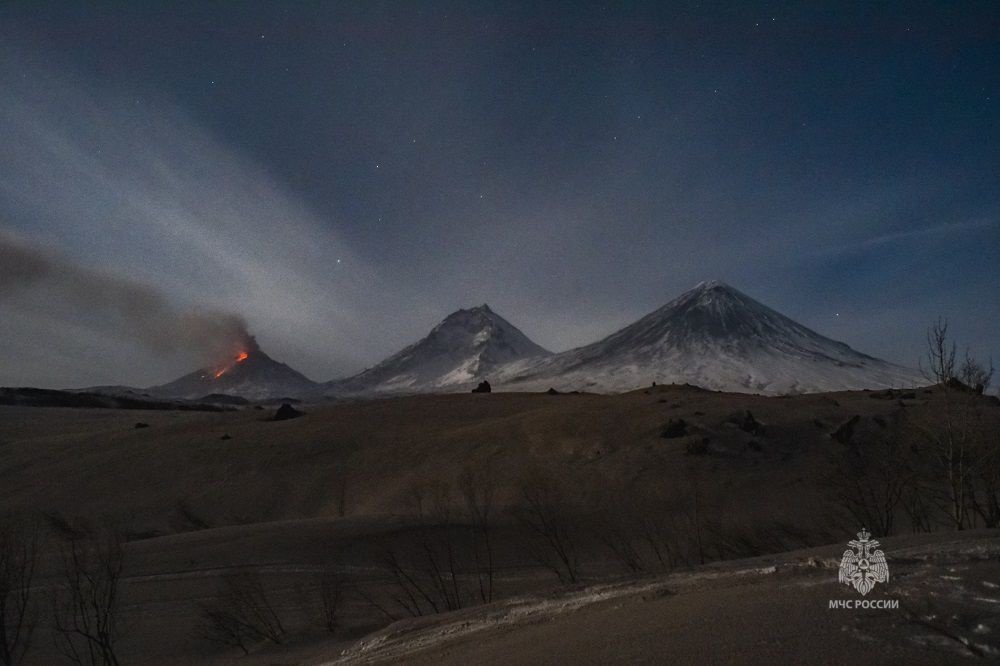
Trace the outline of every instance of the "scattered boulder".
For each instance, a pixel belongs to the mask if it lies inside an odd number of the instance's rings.
[[[711,440],[707,437],[690,441],[685,445],[685,455],[704,455],[708,453],[708,446]]]
[[[491,393],[492,389],[490,383],[485,380],[480,382],[476,388],[472,389],[471,393]]]
[[[140,422],[138,422],[134,424],[134,429],[139,429],[148,428],[150,427],[148,423]]]
[[[561,393],[555,389],[550,387],[546,392],[547,395],[558,395]]]
[[[300,417],[304,415],[304,413],[296,409],[287,403],[283,403],[276,411],[273,417],[273,421],[279,421],[292,419]]]
[[[669,439],[682,437],[688,435],[688,423],[683,419],[670,419],[661,432],[661,437]]]
[[[220,437],[221,438],[219,439],[224,441],[232,439],[232,438],[227,432]]]
[[[729,417],[727,421],[736,425],[741,430],[749,434],[760,436],[764,436],[764,425],[757,420],[749,410],[745,410],[744,412],[735,414]]]
[[[854,415],[838,427],[837,430],[831,433],[831,437],[842,444],[849,444],[854,434],[855,429],[860,420],[860,415]]]

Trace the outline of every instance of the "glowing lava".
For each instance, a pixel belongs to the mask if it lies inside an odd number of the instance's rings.
[[[239,363],[245,361],[249,356],[248,352],[242,350],[235,358],[234,364],[231,364],[220,369],[214,373],[214,377],[218,379],[230,369],[232,368],[235,363]]]

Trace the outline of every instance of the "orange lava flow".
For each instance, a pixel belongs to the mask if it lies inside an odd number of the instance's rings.
[[[244,362],[249,356],[248,352],[242,350],[235,358],[234,362],[218,370],[214,373],[214,377],[217,379],[227,372],[227,371],[233,367],[234,363]]]

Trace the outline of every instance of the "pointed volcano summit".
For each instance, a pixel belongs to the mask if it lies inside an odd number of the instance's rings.
[[[362,373],[343,380],[336,380],[325,385],[327,394],[339,396],[373,394],[412,393],[468,390],[504,364],[548,356],[549,352],[533,342],[517,328],[484,304],[470,309],[461,309],[451,314],[431,330],[427,336]]]
[[[921,383],[918,373],[857,352],[847,345],[822,336],[720,281],[704,282],[636,322],[598,342],[550,357],[533,367],[504,378],[511,388],[540,388],[551,385],[558,388],[600,391],[623,391],[657,383],[689,383],[716,390],[776,394],[909,386]]]
[[[198,399],[211,394],[220,394],[238,396],[251,400],[262,400],[281,397],[306,397],[317,392],[319,385],[285,364],[274,360],[261,350],[255,343],[219,365],[198,370],[169,383],[149,388],[148,392],[155,396],[186,399]]]

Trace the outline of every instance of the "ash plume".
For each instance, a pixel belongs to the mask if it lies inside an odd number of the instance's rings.
[[[55,300],[89,317],[100,317],[106,322],[124,331],[155,352],[162,353],[191,352],[210,362],[233,355],[241,351],[256,351],[257,345],[243,318],[234,313],[210,309],[185,309],[177,307],[156,287],[80,265],[62,256],[28,244],[0,230],[0,300],[24,293]]]

